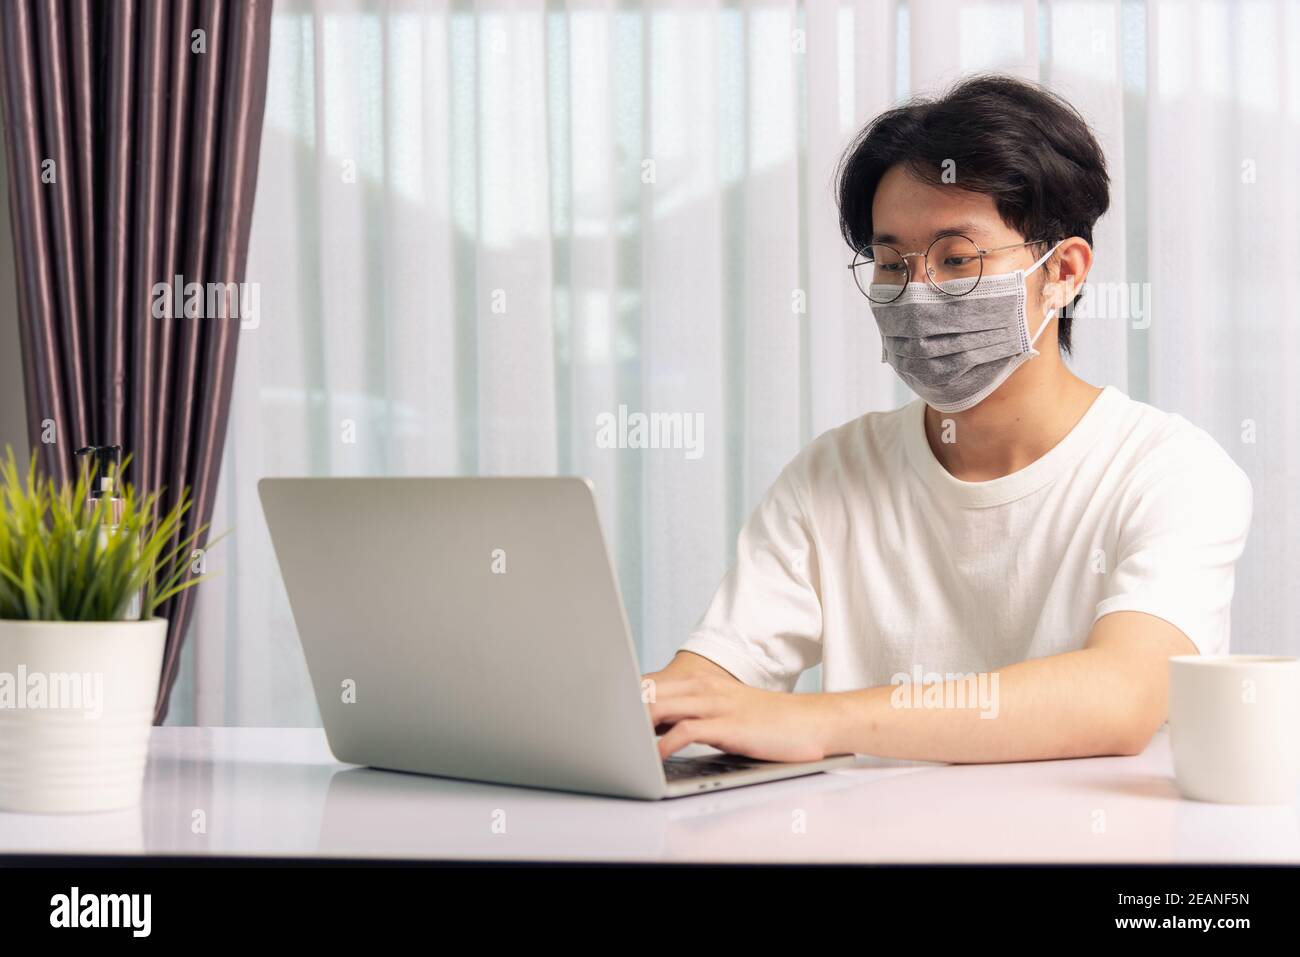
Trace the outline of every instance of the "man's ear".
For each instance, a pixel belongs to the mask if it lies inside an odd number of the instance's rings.
[[[1080,291],[1091,265],[1091,247],[1082,239],[1076,237],[1077,241],[1070,241],[1055,255],[1056,264],[1055,277],[1047,282],[1043,291],[1044,301],[1062,309],[1070,303]]]

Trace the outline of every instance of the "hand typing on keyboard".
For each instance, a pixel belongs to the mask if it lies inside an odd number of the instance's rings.
[[[662,735],[658,743],[660,757],[667,758],[691,743],[703,743],[732,754],[772,761],[813,761],[829,756],[825,745],[831,720],[829,695],[823,694],[800,694],[762,690],[744,684],[728,675],[670,667],[643,676],[643,684],[651,691],[647,705],[656,733]]]

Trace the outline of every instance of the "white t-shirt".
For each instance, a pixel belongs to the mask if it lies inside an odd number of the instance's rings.
[[[1020,661],[1081,649],[1098,617],[1120,610],[1142,611],[1173,623],[1205,654],[1227,652],[1235,563],[1243,549],[1252,515],[1250,479],[1209,435],[1179,416],[1162,412],[1108,385],[1064,440],[1029,466],[993,481],[965,482],[953,477],[936,459],[925,436],[922,400],[888,412],[871,412],[819,436],[788,464],[742,528],[735,562],[683,649],[709,658],[752,686],[789,691],[802,671],[821,662],[823,690],[842,691],[889,684],[897,676],[966,674],[990,671]]]

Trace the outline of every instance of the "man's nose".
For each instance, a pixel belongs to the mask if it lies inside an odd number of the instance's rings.
[[[903,258],[908,270],[907,282],[925,282],[927,279],[925,254],[918,252],[916,253],[904,254]]]

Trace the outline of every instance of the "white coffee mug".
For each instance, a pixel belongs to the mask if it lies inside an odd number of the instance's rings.
[[[1184,655],[1170,658],[1169,727],[1177,785],[1184,798],[1232,804],[1281,804],[1295,802],[1300,788],[1300,658],[1257,655]]]

